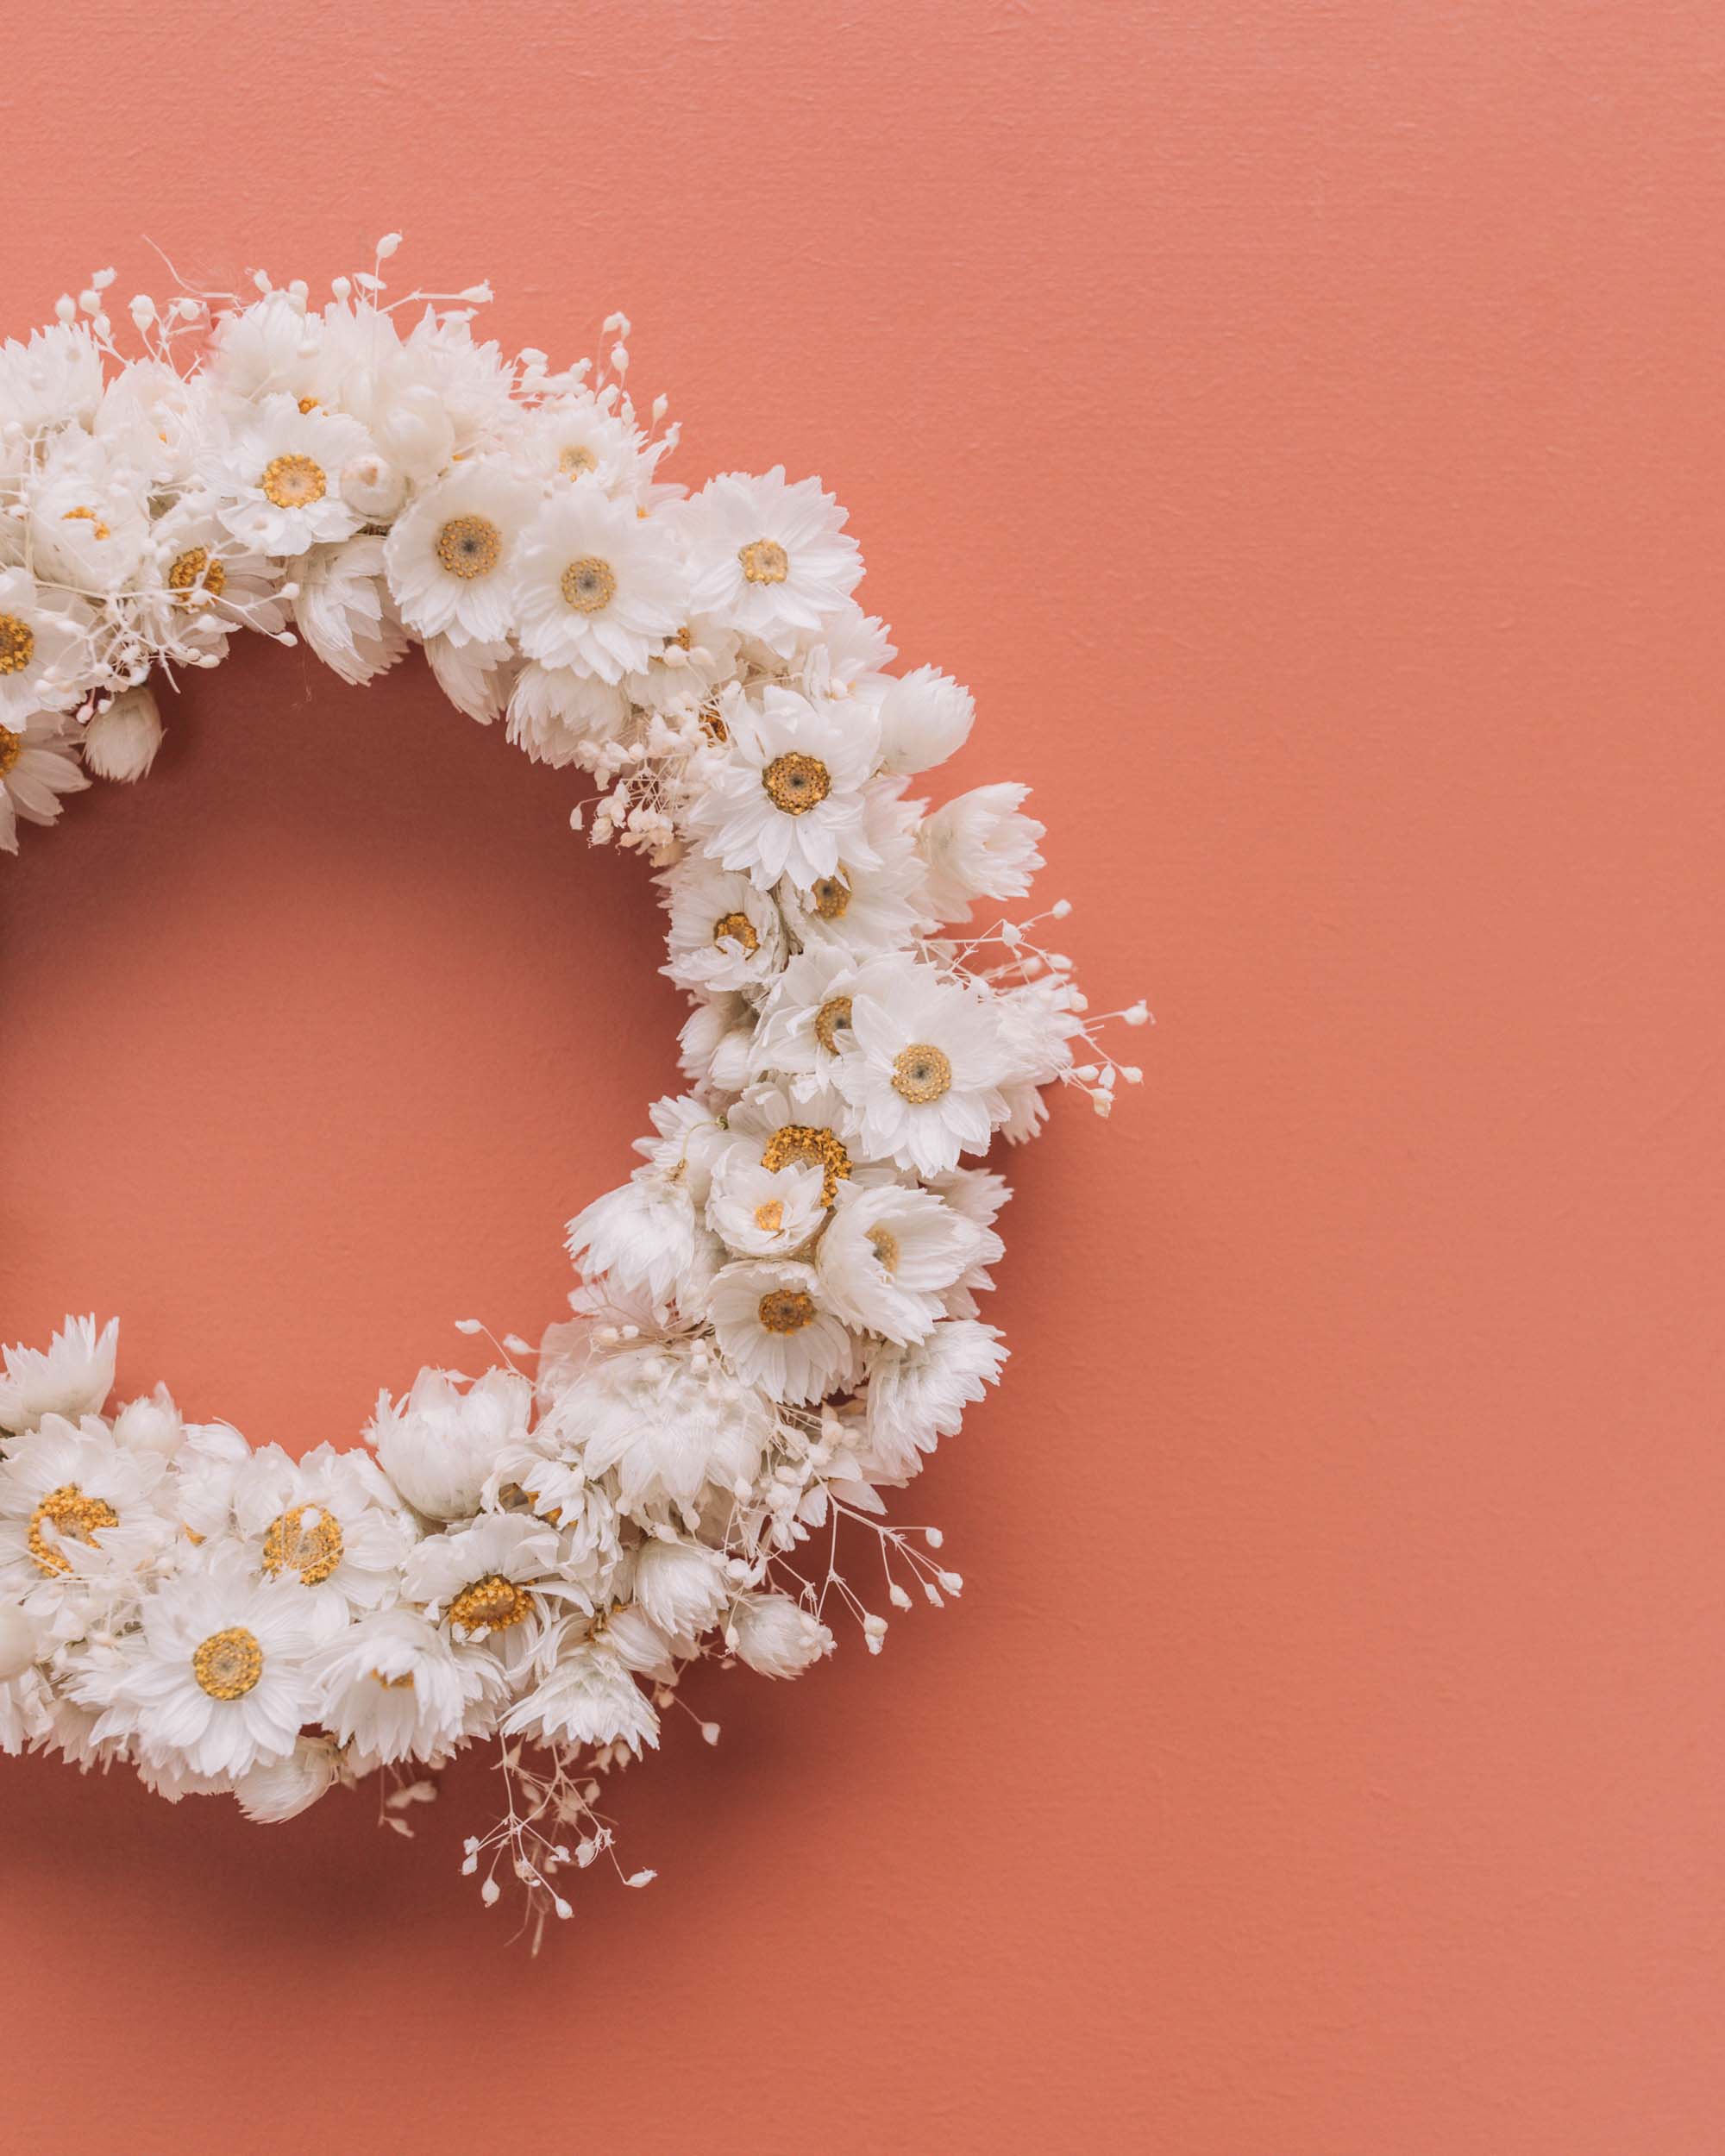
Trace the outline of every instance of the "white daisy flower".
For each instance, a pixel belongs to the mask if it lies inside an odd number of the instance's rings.
[[[897,655],[885,622],[867,614],[852,600],[824,620],[820,630],[800,640],[793,673],[799,685],[812,698],[875,692],[875,701],[888,685],[884,670]]]
[[[712,1156],[709,1171],[715,1175],[731,1173],[737,1162],[744,1161],[775,1169],[793,1163],[818,1166],[823,1176],[823,1202],[831,1205],[839,1184],[860,1175],[868,1181],[891,1180],[891,1171],[873,1164],[862,1150],[857,1118],[825,1070],[821,1075],[769,1080],[750,1086],[726,1112],[728,1144]]]
[[[9,725],[0,719],[0,851],[16,854],[18,819],[42,826],[53,824],[60,814],[61,795],[87,788],[91,781],[80,766],[74,744],[65,736],[60,720],[40,717]]]
[[[708,1223],[733,1253],[754,1258],[789,1258],[820,1229],[825,1216],[823,1166],[793,1160],[775,1171],[740,1154],[731,1156],[715,1179],[706,1206]]]
[[[235,1528],[254,1568],[268,1577],[298,1583],[306,1590],[320,1638],[329,1638],[347,1626],[354,1611],[377,1608],[394,1596],[404,1557],[418,1538],[418,1530],[374,1460],[367,1454],[320,1446],[298,1462],[273,1445],[254,1451],[235,1481],[231,1502]]]
[[[0,426],[14,423],[28,433],[73,420],[86,423],[94,417],[104,391],[104,360],[90,329],[82,323],[56,324],[32,332],[26,343],[8,338],[0,347]]]
[[[97,1725],[97,1738],[123,1737],[155,1765],[181,1762],[192,1775],[237,1778],[261,1762],[285,1759],[317,1705],[306,1664],[315,1642],[310,1607],[296,1588],[254,1576],[241,1552],[225,1549],[191,1564],[143,1599],[138,1630],[126,1636],[118,1670],[111,1679],[94,1675],[73,1687],[73,1698],[104,1708]]]
[[[312,1665],[320,1720],[343,1745],[354,1747],[355,1771],[365,1772],[411,1758],[436,1764],[451,1752],[466,1730],[476,1706],[494,1706],[506,1689],[507,1677],[495,1657],[461,1641],[413,1609],[398,1608],[363,1615],[320,1652]]]
[[[17,734],[39,713],[68,711],[85,699],[101,671],[89,608],[73,596],[42,590],[25,568],[0,567],[0,725]]]
[[[619,1507],[627,1514],[669,1503],[689,1516],[715,1489],[729,1501],[738,1485],[753,1482],[772,1436],[771,1412],[751,1385],[738,1384],[705,1352],[649,1344],[593,1362],[563,1388],[540,1426],[541,1439],[580,1456],[589,1478],[615,1473]]]
[[[697,1639],[715,1623],[729,1596],[723,1552],[703,1544],[671,1538],[648,1537],[635,1552],[632,1573],[632,1592],[637,1601],[656,1626],[668,1637],[685,1640]]]
[[[841,611],[863,573],[860,549],[843,529],[848,515],[813,478],[787,486],[781,466],[758,478],[735,473],[717,477],[681,507],[678,517],[690,560],[693,606],[697,612],[716,615],[784,655],[790,655],[799,638]]]
[[[108,1425],[92,1414],[77,1422],[51,1413],[34,1429],[11,1440],[0,1463],[0,1595],[16,1597],[35,1612],[52,1608],[52,1590],[104,1574],[129,1573],[152,1559],[169,1537],[155,1502],[165,1465],[160,1456],[122,1451],[113,1444]]]
[[[986,1152],[994,1128],[1008,1112],[1000,1088],[1008,1069],[999,1024],[982,993],[941,977],[934,968],[900,958],[876,960],[860,975],[851,993],[852,1053],[835,1062],[831,1077],[859,1117],[865,1150],[924,1175],[938,1175],[957,1165],[962,1152]]]
[[[631,505],[612,501],[596,487],[577,486],[549,500],[526,536],[520,554],[518,614],[520,642],[528,655],[548,666],[568,667],[612,683],[647,665],[649,656],[681,625],[687,609],[685,577],[675,542],[661,520],[638,517]]]
[[[927,865],[929,898],[938,921],[963,921],[977,897],[1011,900],[1026,895],[1034,873],[1045,865],[1037,849],[1045,827],[1018,812],[1030,789],[1021,784],[1002,783],[976,788],[955,799],[922,821],[917,843]]]
[[[791,1404],[812,1404],[850,1382],[856,1371],[856,1340],[831,1306],[818,1275],[811,1266],[789,1261],[739,1261],[724,1268],[714,1280],[709,1313],[721,1350],[741,1377],[776,1400]]]
[[[786,944],[784,922],[774,899],[747,877],[695,856],[662,873],[658,880],[666,893],[668,914],[667,977],[692,993],[760,987],[768,981],[784,962]]]
[[[293,604],[295,624],[317,656],[345,681],[363,685],[395,664],[407,651],[410,641],[398,617],[383,573],[384,541],[373,534],[361,534],[342,543],[314,548],[294,565],[293,577],[298,591]]]
[[[824,942],[800,952],[777,977],[762,1006],[750,1050],[750,1075],[754,1078],[824,1073],[831,1060],[849,1051],[850,1021],[850,992],[859,964],[848,948]]]
[[[289,609],[280,594],[283,577],[280,565],[238,542],[204,499],[186,499],[177,504],[152,526],[152,571],[139,592],[146,632],[169,656],[184,661],[225,656],[232,631],[242,628],[274,634],[286,625]],[[296,566],[295,576],[304,587],[306,562]]]
[[[645,454],[643,432],[590,392],[546,400],[532,411],[515,431],[511,447],[522,471],[542,485],[568,486],[584,482],[612,495],[627,495],[633,502],[649,479],[658,454]]]
[[[340,475],[346,463],[372,448],[363,427],[349,417],[319,407],[302,411],[291,396],[268,396],[248,411],[229,442],[206,467],[205,479],[219,499],[219,514],[229,530],[244,543],[266,555],[297,556],[316,544],[338,541],[354,535],[363,519],[340,492]]]
[[[52,439],[25,487],[27,544],[34,572],[49,585],[69,586],[86,594],[111,595],[133,582],[149,550],[151,536],[142,473],[126,464],[119,448],[71,428]]]
[[[879,862],[865,830],[863,788],[878,761],[878,734],[869,712],[831,704],[818,706],[794,691],[769,685],[756,705],[739,695],[727,699],[723,711],[730,741],[724,755],[713,759],[709,782],[690,812],[690,829],[703,840],[706,852],[726,868],[747,873],[764,889],[785,878],[802,891],[837,872],[842,857],[859,868],[874,868]]]
[[[521,534],[532,519],[539,498],[499,460],[486,459],[459,465],[418,496],[393,524],[384,547],[385,565],[400,617],[421,636],[447,635],[453,642],[495,642],[508,636],[513,625],[515,558]]]
[[[606,1274],[625,1292],[645,1293],[657,1309],[677,1308],[697,1314],[718,1257],[685,1183],[662,1177],[650,1169],[642,1169],[624,1185],[600,1196],[569,1223],[566,1247],[574,1263],[586,1275]]]
[[[242,1434],[227,1424],[186,1425],[181,1446],[174,1456],[171,1503],[188,1535],[201,1542],[231,1533],[235,1494],[252,1451]]]
[[[548,667],[529,661],[516,678],[508,699],[507,738],[535,761],[557,768],[587,760],[599,745],[621,738],[630,717],[629,699],[619,686],[566,667]]]
[[[100,1411],[113,1389],[119,1320],[112,1319],[98,1333],[93,1316],[68,1317],[45,1351],[16,1345],[3,1350],[3,1375],[0,1375],[0,1432],[18,1432],[34,1428],[49,1414],[72,1420]]]
[[[367,1433],[391,1485],[417,1511],[435,1520],[455,1520],[469,1517],[479,1509],[483,1489],[505,1445],[520,1441],[526,1434],[532,1406],[532,1383],[518,1374],[494,1369],[461,1391],[456,1380],[441,1370],[424,1369],[398,1405],[384,1391]]]
[[[853,1185],[839,1192],[815,1260],[827,1301],[849,1325],[902,1344],[925,1338],[944,1313],[942,1296],[964,1275],[981,1246],[980,1231],[929,1191],[889,1186],[866,1190]]]
[[[727,1643],[750,1667],[768,1677],[782,1679],[797,1676],[815,1662],[835,1651],[832,1633],[811,1613],[783,1595],[750,1594],[740,1597],[730,1614]]]
[[[185,1438],[185,1424],[166,1385],[159,1382],[149,1395],[141,1395],[124,1404],[115,1416],[112,1426],[112,1439],[119,1449],[152,1454],[164,1461],[171,1461],[179,1451]]]
[[[505,1716],[500,1727],[506,1734],[524,1735],[546,1745],[602,1747],[620,1743],[637,1753],[643,1746],[657,1747],[659,1720],[653,1706],[618,1655],[600,1642],[567,1648],[549,1676]]]
[[[245,308],[221,315],[214,328],[207,369],[221,388],[236,400],[252,400],[277,393],[298,400],[329,385],[318,380],[317,368],[323,328],[323,317],[308,310],[286,291],[268,292]]]
[[[649,1106],[649,1115],[656,1134],[636,1141],[633,1148],[662,1176],[685,1181],[695,1204],[705,1205],[713,1166],[732,1141],[712,1106],[691,1094],[662,1097]]]
[[[511,1670],[536,1651],[552,1601],[562,1595],[557,1533],[543,1521],[522,1514],[492,1514],[459,1528],[429,1536],[411,1551],[403,1568],[403,1594],[407,1600],[423,1605],[430,1622],[447,1622],[456,1641],[488,1641],[500,1654]]]
[[[996,1329],[972,1319],[944,1319],[924,1341],[906,1345],[883,1344],[869,1352],[867,1368],[865,1472],[886,1479],[900,1481],[919,1470],[921,1454],[933,1452],[940,1437],[955,1435],[961,1424],[964,1407],[982,1399],[987,1384],[997,1383],[1007,1352]]]

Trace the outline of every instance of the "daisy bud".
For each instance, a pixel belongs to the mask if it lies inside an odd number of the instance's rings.
[[[129,312],[135,323],[141,329],[155,318],[155,304],[147,295],[140,294],[134,297],[129,304]]]
[[[644,1888],[656,1877],[656,1871],[650,1869],[643,1869],[628,1876],[623,1883],[632,1888]]]
[[[1092,1104],[1095,1112],[1105,1119],[1111,1114],[1113,1104],[1111,1094],[1099,1091],[1092,1096]]]
[[[1129,1025],[1140,1026],[1147,1022],[1149,1015],[1146,1004],[1141,1000],[1121,1013],[1122,1020]]]
[[[75,321],[78,310],[76,303],[70,296],[62,294],[55,302],[55,315],[62,323],[69,324]]]
[[[147,773],[163,738],[163,727],[154,697],[147,687],[128,689],[88,722],[82,735],[85,765],[99,778],[122,783],[135,782]]]
[[[397,231],[385,235],[377,243],[376,253],[379,259],[387,259],[396,252],[401,243],[402,235]]]
[[[929,1527],[924,1530],[925,1540],[930,1547],[938,1549],[944,1545],[944,1532],[937,1527]]]
[[[37,1652],[34,1626],[19,1603],[9,1601],[0,1604],[0,1683],[21,1676],[33,1664]]]
[[[116,273],[114,268],[109,267],[92,273],[91,283],[97,291],[105,291],[115,280]]]
[[[384,522],[393,518],[405,502],[407,490],[405,479],[400,471],[374,453],[364,452],[350,460],[341,470],[339,486],[343,501],[368,522]]]
[[[1061,920],[1066,918],[1073,912],[1072,904],[1069,899],[1063,899],[1055,902],[1051,910],[1051,918]]]
[[[100,311],[102,303],[98,293],[93,290],[85,290],[78,297],[78,309],[87,315],[94,316]]]
[[[720,1725],[715,1722],[709,1721],[701,1724],[701,1734],[705,1741],[710,1745],[715,1745],[718,1743],[721,1733]]]
[[[153,1394],[135,1399],[122,1408],[114,1421],[113,1434],[116,1445],[130,1451],[169,1458],[179,1450],[185,1432],[181,1418],[165,1385],[158,1383]]]
[[[352,286],[349,279],[345,277],[339,277],[332,281],[331,291],[334,297],[340,302],[345,302],[351,295]]]
[[[466,1877],[476,1874],[478,1868],[477,1854],[469,1854],[465,1858],[461,1867],[461,1875]]]
[[[486,1907],[494,1906],[500,1898],[500,1890],[493,1878],[487,1877],[480,1890],[482,1902]]]
[[[944,1570],[938,1575],[939,1584],[947,1593],[957,1595],[962,1593],[963,1586],[963,1577],[955,1572]]]
[[[908,1611],[913,1608],[913,1598],[902,1586],[895,1582],[889,1586],[888,1597],[894,1607],[902,1611]]]
[[[876,1614],[872,1613],[864,1617],[863,1628],[866,1636],[877,1639],[884,1636],[888,1630],[888,1621]]]
[[[762,1675],[778,1678],[794,1677],[834,1648],[831,1633],[811,1614],[783,1595],[744,1595],[737,1603],[732,1628],[737,1651],[745,1663]]]
[[[568,1920],[573,1915],[572,1906],[568,1900],[560,1896],[555,1898],[554,1904],[555,1913],[560,1920]]]
[[[265,271],[260,269],[254,272],[252,280],[258,291],[262,294],[267,294],[273,290],[271,280]]]
[[[474,305],[488,304],[492,300],[493,293],[488,282],[482,282],[462,291],[458,296],[463,301]]]

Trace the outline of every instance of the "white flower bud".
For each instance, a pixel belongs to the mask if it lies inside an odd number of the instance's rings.
[[[89,720],[82,735],[85,765],[101,779],[123,783],[135,782],[148,772],[160,743],[164,731],[156,700],[147,686],[126,691]]]
[[[787,1596],[777,1595],[750,1595],[739,1600],[733,1618],[737,1651],[743,1661],[760,1673],[775,1678],[794,1677],[834,1648],[833,1636],[820,1621]]]
[[[279,1823],[292,1818],[307,1809],[326,1792],[336,1775],[333,1747],[321,1741],[300,1738],[285,1759],[256,1765],[239,1778],[235,1789],[242,1812],[255,1823]]]
[[[114,1421],[113,1434],[117,1446],[139,1453],[153,1453],[165,1459],[171,1457],[181,1445],[184,1431],[183,1420],[165,1385],[159,1382],[152,1394],[135,1399],[122,1407]]]
[[[493,1369],[463,1395],[445,1372],[422,1369],[406,1399],[397,1406],[383,1393],[370,1432],[385,1472],[408,1502],[430,1517],[450,1520],[476,1514],[483,1489],[505,1445],[525,1441],[532,1396],[531,1382],[524,1376]]]
[[[340,473],[340,492],[346,505],[369,522],[385,522],[392,519],[405,501],[407,484],[403,473],[374,453],[365,452],[349,460]]]
[[[879,705],[882,768],[890,772],[909,775],[930,769],[948,759],[965,742],[974,723],[975,705],[969,691],[935,667],[926,665],[891,681]]]
[[[726,1598],[724,1561],[718,1552],[705,1545],[677,1541],[650,1540],[637,1553],[633,1591],[637,1602],[649,1618],[666,1633],[682,1638],[696,1638],[715,1623]]]

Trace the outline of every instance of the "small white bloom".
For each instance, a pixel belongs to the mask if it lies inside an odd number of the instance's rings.
[[[981,1246],[981,1232],[938,1197],[924,1190],[888,1186],[867,1190],[852,1184],[839,1191],[815,1262],[829,1303],[848,1324],[901,1344],[924,1338],[943,1314],[942,1295],[963,1276]]]
[[[551,498],[527,533],[521,549],[518,609],[521,645],[529,656],[548,666],[567,667],[612,683],[646,665],[649,657],[681,624],[686,609],[684,573],[674,541],[656,519],[638,517],[632,505],[612,501],[598,488],[581,486]]]
[[[385,565],[399,616],[421,637],[446,634],[455,643],[497,642],[508,636],[513,626],[516,557],[522,534],[537,507],[536,495],[498,460],[483,460],[458,466],[419,496],[396,522],[384,546]]]
[[[403,1568],[403,1593],[408,1600],[423,1605],[430,1620],[448,1623],[456,1641],[484,1640],[497,1649],[511,1669],[531,1657],[545,1623],[551,1599],[561,1596],[557,1536],[544,1522],[520,1514],[492,1514],[460,1528],[427,1537],[411,1551]]]
[[[446,636],[432,636],[423,646],[428,663],[442,691],[458,709],[480,724],[490,724],[507,709],[519,665],[512,643],[508,639],[455,644]]]
[[[733,473],[717,477],[681,507],[679,519],[689,555],[694,610],[714,615],[787,656],[799,639],[841,611],[863,573],[856,542],[843,530],[847,514],[813,478],[787,486],[781,466],[758,478]]]
[[[116,1415],[112,1428],[113,1441],[120,1449],[150,1454],[166,1462],[179,1451],[184,1437],[184,1423],[166,1385],[159,1382],[150,1395],[138,1396],[123,1406]]]
[[[398,1608],[363,1615],[323,1649],[312,1664],[320,1719],[342,1744],[352,1746],[366,1770],[412,1758],[435,1764],[454,1750],[479,1705],[494,1706],[507,1685],[504,1670],[494,1656],[458,1639],[414,1609]]]
[[[683,1540],[648,1538],[634,1554],[633,1591],[636,1599],[655,1624],[667,1635],[685,1639],[698,1638],[716,1621],[727,1597],[723,1553],[705,1545]]]
[[[428,1368],[420,1372],[409,1393],[398,1406],[387,1392],[381,1394],[369,1434],[386,1474],[407,1502],[429,1517],[451,1521],[468,1517],[478,1510],[482,1489],[504,1445],[524,1438],[531,1409],[532,1387],[528,1378],[493,1369],[464,1391],[446,1373]]]
[[[630,716],[628,699],[620,686],[565,667],[548,667],[529,661],[515,679],[508,701],[507,737],[535,761],[558,768],[584,760],[598,745],[620,738]]]
[[[1021,785],[1007,783],[982,787],[958,797],[925,819],[919,833],[919,846],[928,868],[929,898],[938,920],[963,921],[979,896],[1004,900],[1020,898],[1028,893],[1033,874],[1045,864],[1037,849],[1045,827],[1019,812],[1030,789]]]
[[[794,691],[768,686],[757,705],[735,696],[724,707],[730,740],[724,756],[712,760],[709,782],[691,811],[690,827],[723,867],[748,873],[764,889],[784,878],[803,891],[837,872],[842,858],[862,869],[879,865],[865,829],[863,787],[878,762],[878,736],[870,714],[834,704],[818,707]]]
[[[764,1676],[781,1679],[795,1677],[835,1649],[831,1633],[813,1614],[784,1595],[770,1594],[749,1594],[738,1599],[729,1620],[737,1636],[735,1651],[748,1665]]]
[[[732,1251],[744,1257],[787,1258],[800,1250],[822,1225],[825,1212],[822,1165],[793,1158],[775,1170],[750,1158],[746,1149],[737,1149],[726,1156],[716,1175],[707,1202],[708,1223]]]
[[[812,1404],[850,1381],[856,1369],[856,1340],[834,1311],[812,1267],[787,1261],[742,1261],[724,1268],[716,1278],[711,1295],[711,1319],[724,1353],[740,1376],[775,1399],[791,1404]]]
[[[949,758],[967,740],[975,719],[975,704],[969,691],[933,666],[924,666],[902,677],[890,677],[875,706],[881,730],[883,768],[894,774],[914,774],[933,768]]]
[[[282,1823],[302,1814],[323,1796],[337,1778],[338,1765],[335,1748],[324,1739],[301,1736],[285,1758],[264,1760],[238,1777],[234,1791],[242,1813],[255,1823]]]
[[[68,711],[82,702],[96,683],[97,667],[92,616],[84,600],[39,586],[28,570],[19,567],[0,567],[0,729],[8,729],[14,738],[41,713]],[[53,817],[42,813],[31,820],[51,821]],[[7,760],[0,754],[0,770]]]
[[[524,1734],[547,1745],[603,1746],[620,1743],[637,1752],[643,1745],[656,1747],[659,1723],[652,1705],[619,1658],[601,1645],[583,1645],[566,1650],[548,1677],[511,1711],[500,1726],[507,1734]]]
[[[16,1432],[34,1428],[49,1413],[73,1420],[102,1408],[113,1388],[119,1320],[112,1319],[97,1333],[94,1317],[69,1318],[45,1351],[28,1349],[20,1344],[3,1350],[4,1376],[0,1377],[0,1431]]]
[[[92,717],[84,727],[80,743],[85,766],[101,779],[121,783],[134,783],[148,773],[163,737],[163,727],[156,699],[147,686],[125,691]]]
[[[394,665],[405,653],[409,641],[397,617],[383,572],[384,542],[375,535],[362,534],[338,545],[316,548],[294,566],[298,593],[293,604],[295,623],[317,655],[344,680],[357,685],[368,681]]]
[[[596,1200],[569,1224],[567,1246],[571,1259],[585,1274],[607,1274],[624,1292],[645,1293],[657,1308],[697,1310],[717,1264],[714,1250],[685,1182],[663,1178],[649,1169],[638,1169],[630,1181]]]
[[[771,1435],[771,1420],[765,1404],[751,1385],[738,1384],[709,1357],[703,1369],[684,1349],[649,1344],[593,1362],[561,1389],[541,1426],[542,1436],[580,1454],[591,1477],[616,1471],[619,1504],[630,1513],[667,1503],[695,1509],[711,1485],[728,1495],[737,1482],[753,1481]]]
[[[957,1432],[965,1407],[982,1399],[987,1384],[997,1383],[1007,1354],[997,1330],[975,1320],[961,1319],[941,1321],[924,1342],[905,1346],[882,1344],[869,1357],[866,1416],[869,1473],[899,1480],[913,1474],[920,1464],[919,1454],[934,1451],[939,1438]]]
[[[668,913],[667,977],[693,993],[762,986],[777,972],[785,957],[785,927],[776,903],[750,878],[694,856],[664,872],[659,880],[666,891]]]
[[[58,719],[44,717],[7,724],[0,717],[0,852],[17,853],[17,819],[49,826],[60,818],[62,795],[87,788],[91,783],[79,764],[76,749]],[[0,618],[0,636],[3,636],[4,622]]]
[[[363,428],[348,416],[320,408],[302,411],[291,396],[268,396],[254,406],[204,468],[205,481],[218,498],[220,517],[236,537],[261,553],[274,556],[298,555],[317,543],[339,541],[355,533],[362,519],[339,491],[342,467],[371,447]]]
[[[986,1151],[994,1124],[1005,1119],[1007,1109],[999,1088],[1008,1070],[1000,1030],[982,993],[942,978],[933,967],[888,958],[866,968],[853,988],[850,1016],[853,1052],[833,1065],[833,1080],[860,1118],[866,1149],[922,1175],[937,1175],[957,1165],[961,1153]]]

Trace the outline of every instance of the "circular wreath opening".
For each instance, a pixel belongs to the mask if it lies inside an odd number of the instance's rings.
[[[488,291],[387,297],[392,238],[317,307],[304,285],[130,302],[135,349],[120,349],[103,272],[44,329],[0,348],[0,850],[91,781],[141,779],[163,736],[154,681],[219,664],[242,631],[304,644],[348,682],[371,680],[418,644],[449,701],[536,761],[591,773],[597,793],[572,818],[593,840],[645,856],[667,917],[665,972],[693,1006],[678,1039],[685,1091],[652,1104],[640,1167],[569,1223],[570,1311],[535,1343],[505,1333],[482,1374],[429,1369],[379,1407],[359,1445],[293,1457],[181,1415],[166,1387],[113,1407],[116,1323],[72,1318],[46,1347],[7,1348],[0,1382],[0,1750],[51,1748],[81,1767],[124,1763],[166,1798],[230,1792],[255,1820],[288,1819],[336,1785],[385,1775],[384,1817],[403,1833],[456,1750],[488,1742],[509,1786],[502,1819],[464,1846],[486,1902],[518,1883],[536,1919],[568,1915],[568,1875],[615,1851],[599,1777],[656,1747],[668,1714],[686,1708],[681,1680],[704,1660],[788,1678],[831,1653],[842,1616],[879,1652],[893,1611],[959,1593],[937,1529],[895,1525],[888,1503],[1000,1374],[1006,1348],[981,1315],[1007,1186],[985,1157],[1036,1134],[1053,1086],[1076,1087],[1104,1116],[1138,1070],[1113,1060],[1045,926],[1070,908],[1025,909],[1043,835],[1016,784],[982,786],[932,807],[919,787],[969,735],[969,693],[930,665],[897,673],[886,628],[856,602],[862,555],[819,479],[725,473],[691,492],[660,475],[678,430],[630,395],[625,318],[605,323],[605,358],[555,371],[537,350],[507,358],[472,328]]]

